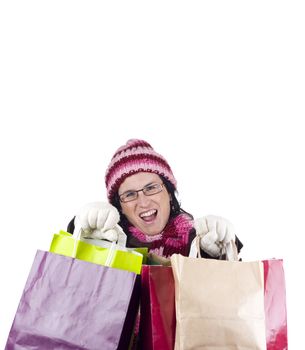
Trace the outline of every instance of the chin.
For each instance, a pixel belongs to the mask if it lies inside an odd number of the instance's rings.
[[[146,225],[142,223],[138,222],[139,223],[134,223],[134,226],[138,228],[141,232],[148,236],[154,236],[159,234],[163,231],[164,227],[165,226],[159,223],[155,223],[154,225]]]
[[[161,232],[157,232],[153,231],[154,232],[144,232],[146,235],[151,236],[157,235]]]
[[[151,236],[157,235],[161,233],[162,231],[162,229],[158,228],[150,228],[152,229],[148,230],[147,229],[141,232],[144,232],[146,235]]]

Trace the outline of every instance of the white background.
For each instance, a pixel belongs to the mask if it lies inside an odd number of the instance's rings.
[[[163,1],[70,1],[1,1],[0,10],[0,104],[1,126],[0,130],[1,168],[1,246],[0,349],[4,347],[36,249],[48,249],[53,233],[65,228],[69,220],[84,203],[97,200],[105,200],[104,173],[113,152],[130,138],[143,138],[168,159],[178,181],[179,197],[184,208],[196,217],[209,214],[222,215],[234,223],[236,232],[244,244],[243,260],[283,257],[286,271],[288,319],[290,350],[300,350],[304,341],[304,206],[305,186],[304,153],[305,143],[304,132],[305,54],[304,50],[305,16],[302,1]]]

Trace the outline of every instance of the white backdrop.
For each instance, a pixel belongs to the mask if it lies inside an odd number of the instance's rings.
[[[285,260],[290,350],[299,350],[303,343],[304,287],[304,177],[304,95],[305,91],[304,8],[301,1],[194,1],[114,2],[62,1],[1,1],[0,8],[1,170],[1,247],[0,348],[4,348],[6,340],[36,249],[48,249],[52,234],[64,227],[81,206],[90,201],[105,200],[104,172],[115,149],[130,138],[143,138],[168,159],[178,181],[179,196],[183,208],[197,216],[212,214],[224,216],[234,223],[236,232],[244,244],[242,255],[244,260],[278,257]]]

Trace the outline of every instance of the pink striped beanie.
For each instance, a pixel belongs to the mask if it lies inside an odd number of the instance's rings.
[[[154,150],[150,144],[143,140],[135,139],[127,140],[127,143],[119,148],[115,153],[106,171],[105,180],[108,198],[110,202],[122,183],[127,177],[140,172],[149,172],[164,176],[167,179],[176,187],[177,183],[170,167],[165,158],[156,152]]]

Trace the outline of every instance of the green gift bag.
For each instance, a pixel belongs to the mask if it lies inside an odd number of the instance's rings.
[[[64,231],[60,231],[58,234],[54,234],[50,248],[50,252],[71,257],[101,265],[112,267],[140,274],[144,255],[146,258],[147,248],[143,248],[129,249],[117,244],[114,242],[108,242],[104,241],[87,239],[85,240],[81,240]]]

